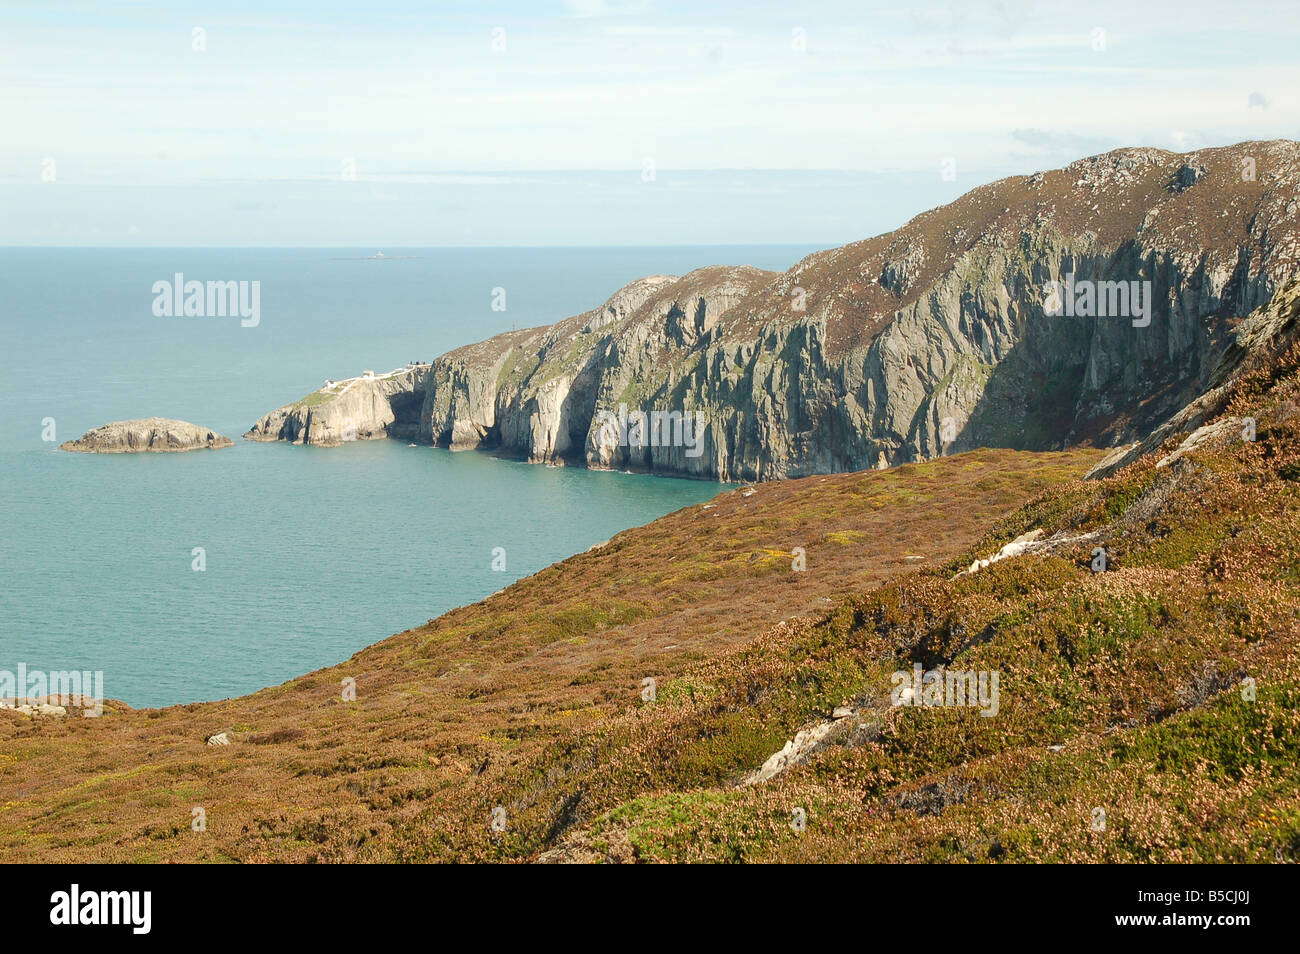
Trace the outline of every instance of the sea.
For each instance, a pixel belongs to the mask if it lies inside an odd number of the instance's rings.
[[[383,439],[322,448],[248,442],[240,436],[263,414],[318,389],[327,380],[389,370],[513,328],[541,326],[597,306],[619,287],[644,274],[682,274],[707,264],[745,264],[783,271],[815,248],[774,246],[688,247],[357,249],[0,248],[0,672],[102,672],[104,696],[141,708],[235,697],[341,661],[368,645],[474,601],[629,528],[716,495],[720,485],[700,481],[527,464],[480,451],[457,452]],[[236,440],[235,447],[175,454],[89,454],[58,451],[58,444],[106,422],[152,416],[178,418],[211,428]],[[189,280],[259,282],[258,318],[158,316],[156,286]]]

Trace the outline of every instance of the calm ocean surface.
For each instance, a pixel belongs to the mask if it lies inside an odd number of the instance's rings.
[[[0,249],[0,527],[0,669],[103,670],[105,695],[140,708],[239,695],[339,661],[380,639],[474,600],[621,531],[716,494],[716,483],[544,467],[390,441],[361,442],[330,449],[244,442],[238,438],[260,415],[318,388],[324,379],[393,368],[514,327],[542,325],[596,306],[618,287],[643,274],[684,272],[708,264],[746,264],[783,270],[812,250],[807,247],[686,247],[590,249],[384,249],[387,260],[366,260],[376,249]],[[101,455],[62,453],[41,438],[50,417],[60,443],[108,421],[149,416],[180,418],[213,428],[237,441],[235,448],[179,454]],[[245,328],[237,318],[155,318],[152,285],[178,272],[189,279],[261,281],[261,324]],[[505,547],[507,572],[492,571],[492,549]],[[492,311],[493,289],[505,288],[507,311]],[[206,553],[206,570],[191,569],[196,546]]]

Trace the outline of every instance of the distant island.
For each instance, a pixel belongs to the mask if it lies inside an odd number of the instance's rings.
[[[60,450],[97,453],[178,452],[202,449],[215,449],[233,445],[232,440],[208,428],[178,420],[153,417],[151,418],[112,422],[88,431],[78,439],[60,444]]]
[[[382,251],[377,251],[375,255],[367,256],[347,256],[337,257],[333,260],[340,261],[372,261],[376,260],[389,261],[411,260],[420,258],[422,256],[408,255],[396,255],[398,256],[387,255]]]

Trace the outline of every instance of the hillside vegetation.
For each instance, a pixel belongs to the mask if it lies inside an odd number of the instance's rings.
[[[709,503],[686,508],[518,582],[497,595],[385,640],[338,665],[240,699],[138,712],[113,704],[101,719],[34,719],[0,709],[0,846],[8,860],[214,861],[392,859],[432,849],[423,826],[444,830],[447,856],[475,857],[474,837],[489,824],[479,802],[549,760],[553,746],[571,746],[639,701],[644,678],[655,678],[671,698],[673,681],[729,649],[746,645],[784,618],[824,614],[841,595],[953,557],[971,545],[987,523],[1033,493],[1081,474],[1101,456],[1093,450],[1054,454],[981,451],[889,471],[829,476],[726,491]],[[207,831],[190,828],[195,807],[205,809]],[[343,701],[343,679],[356,679],[356,702]],[[806,571],[793,571],[795,547],[805,549]],[[207,746],[207,737],[225,732],[229,746]]]

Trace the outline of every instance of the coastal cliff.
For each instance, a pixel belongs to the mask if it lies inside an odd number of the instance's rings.
[[[894,465],[982,446],[1042,450],[1090,443],[1110,447],[1138,441],[1204,391],[1232,341],[1234,326],[1296,275],[1300,258],[1300,143],[1276,140],[1180,154],[1149,148],[1120,149],[1054,170],[987,184],[882,236],[809,256],[782,274],[749,267],[711,266],[681,277],[653,276],[630,283],[597,308],[547,327],[510,332],[445,354],[433,363],[331,385],[259,419],[247,437],[327,445],[385,435],[459,449],[490,448],[532,461],[637,470],[721,480],[766,480]],[[627,433],[626,420],[671,415],[675,428]],[[1063,314],[1055,289],[1070,296]],[[1089,301],[1073,297],[1089,282]]]
[[[424,392],[431,369],[427,364],[378,375],[367,372],[358,377],[338,382],[327,382],[324,387],[301,400],[264,416],[244,436],[248,439],[262,441],[282,441],[332,446],[349,441],[389,437],[415,440],[422,436],[419,421]]]

